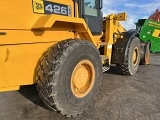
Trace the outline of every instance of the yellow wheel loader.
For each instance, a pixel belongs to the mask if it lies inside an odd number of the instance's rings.
[[[103,15],[101,11],[103,2],[102,0],[17,0],[11,1],[1,0],[0,9],[0,91],[18,90],[23,85],[37,84],[37,89],[42,100],[49,108],[69,117],[80,114],[93,104],[101,83],[102,73],[108,70],[111,64],[116,64],[122,73],[126,75],[132,75],[136,73],[141,59],[144,64],[149,64],[149,53],[145,52],[148,48],[146,44],[141,45],[141,41],[137,38],[139,37],[138,31],[134,30],[126,31],[119,22],[120,21],[126,20],[126,13],[112,14],[103,18]]]

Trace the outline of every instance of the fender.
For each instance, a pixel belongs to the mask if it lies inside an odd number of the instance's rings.
[[[127,54],[127,48],[129,47],[129,43],[131,42],[133,37],[138,36],[138,30],[132,29],[128,31],[123,33],[122,34],[123,37],[118,39],[114,45],[113,46],[112,62],[113,63],[120,64],[125,63]]]

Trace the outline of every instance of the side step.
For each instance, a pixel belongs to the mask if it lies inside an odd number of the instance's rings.
[[[102,69],[103,73],[109,70],[111,68],[109,67],[103,66]]]
[[[101,59],[103,64],[102,68],[103,72],[105,72],[109,70],[110,68],[109,64],[109,60],[107,56],[103,55],[101,55]]]
[[[108,61],[108,57],[104,55],[101,55],[101,59],[104,63],[107,59]]]
[[[104,46],[109,45],[105,42],[100,42],[99,44],[100,46]]]

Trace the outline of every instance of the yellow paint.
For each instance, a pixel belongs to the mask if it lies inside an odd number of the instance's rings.
[[[121,13],[117,15],[116,14],[112,14],[107,16],[105,21],[104,22],[104,31],[105,29],[104,36],[105,36],[104,39],[105,37],[104,41],[110,46],[110,45],[112,46],[118,39],[124,37],[120,35],[122,34],[121,33],[126,31],[122,26],[119,21],[126,20],[126,15],[127,17],[126,13]],[[109,64],[111,61],[112,51],[112,47],[105,46],[105,53],[104,53],[109,59]]]
[[[132,58],[132,62],[134,66],[136,66],[138,62],[138,57],[139,49],[136,47],[133,52]]]
[[[33,0],[33,11],[36,13],[44,13],[44,2],[41,0]]]
[[[111,59],[112,51],[112,47],[108,47],[112,45],[108,45],[107,47],[106,54],[109,59],[109,63],[111,63]]]
[[[127,15],[124,11],[124,13],[121,13],[117,14],[117,19],[118,21],[122,21],[127,20]]]
[[[76,97],[81,98],[85,97],[90,91],[92,88],[94,84],[95,76],[95,70],[93,64],[88,60],[83,60],[79,62],[74,69],[72,74],[71,81],[71,89],[73,93]]]
[[[2,46],[0,48],[0,84],[0,88],[12,86],[25,85],[31,84],[35,83],[35,73],[36,67],[39,62],[38,62],[44,51],[46,50],[52,45],[57,42],[53,42],[51,43],[35,44],[29,45],[31,44],[14,45],[6,46]],[[1,51],[5,51],[7,46],[9,53],[8,59],[5,63],[4,60],[5,55],[3,56],[2,56],[4,53],[1,54]]]
[[[8,91],[19,90],[20,86],[11,86],[9,87],[1,87],[0,89],[1,93],[3,90],[3,92]]]
[[[160,38],[160,30],[156,29],[155,29],[152,35],[153,37],[157,37]]]
[[[74,5],[73,0],[47,0],[54,2],[71,6],[72,11],[72,15],[70,16],[55,15],[55,14],[48,15],[44,14],[44,9],[43,1],[39,0],[15,0],[13,1],[1,0],[0,9],[0,33],[6,33],[4,34],[0,34],[0,91],[15,90],[19,89],[19,86],[33,84],[37,81],[35,80],[36,76],[35,72],[38,64],[39,64],[39,60],[44,52],[51,46],[62,40],[70,39],[79,38],[91,41],[98,49],[100,45],[101,40],[104,40],[108,45],[112,45],[117,39],[121,37],[119,33],[124,31],[125,31],[117,19],[117,15],[110,15],[106,17],[110,19],[104,20],[104,31],[101,35],[97,36],[93,36],[84,19],[79,17],[78,12],[78,7],[76,3],[75,7],[76,11],[74,18]],[[87,69],[83,68],[82,73],[88,74],[94,78],[94,72],[92,65],[88,62],[86,62],[91,69],[91,73],[87,73]],[[106,47],[105,51],[105,55],[109,57],[110,61],[112,53],[112,48]],[[83,84],[76,83],[80,88],[86,83],[87,79],[84,79]],[[113,33],[118,33],[113,39]],[[81,96],[84,96],[88,93],[86,92]],[[36,6],[36,3],[39,3],[39,6]],[[88,90],[86,86],[86,91],[90,90],[90,87]],[[89,85],[87,81],[87,85],[91,86],[93,85]]]

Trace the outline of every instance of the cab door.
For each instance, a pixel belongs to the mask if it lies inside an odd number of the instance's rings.
[[[102,0],[79,0],[79,13],[81,17],[85,19],[86,23],[87,23],[89,28],[91,31],[93,35],[100,35],[102,33],[102,29],[103,15],[101,11],[102,5]]]

